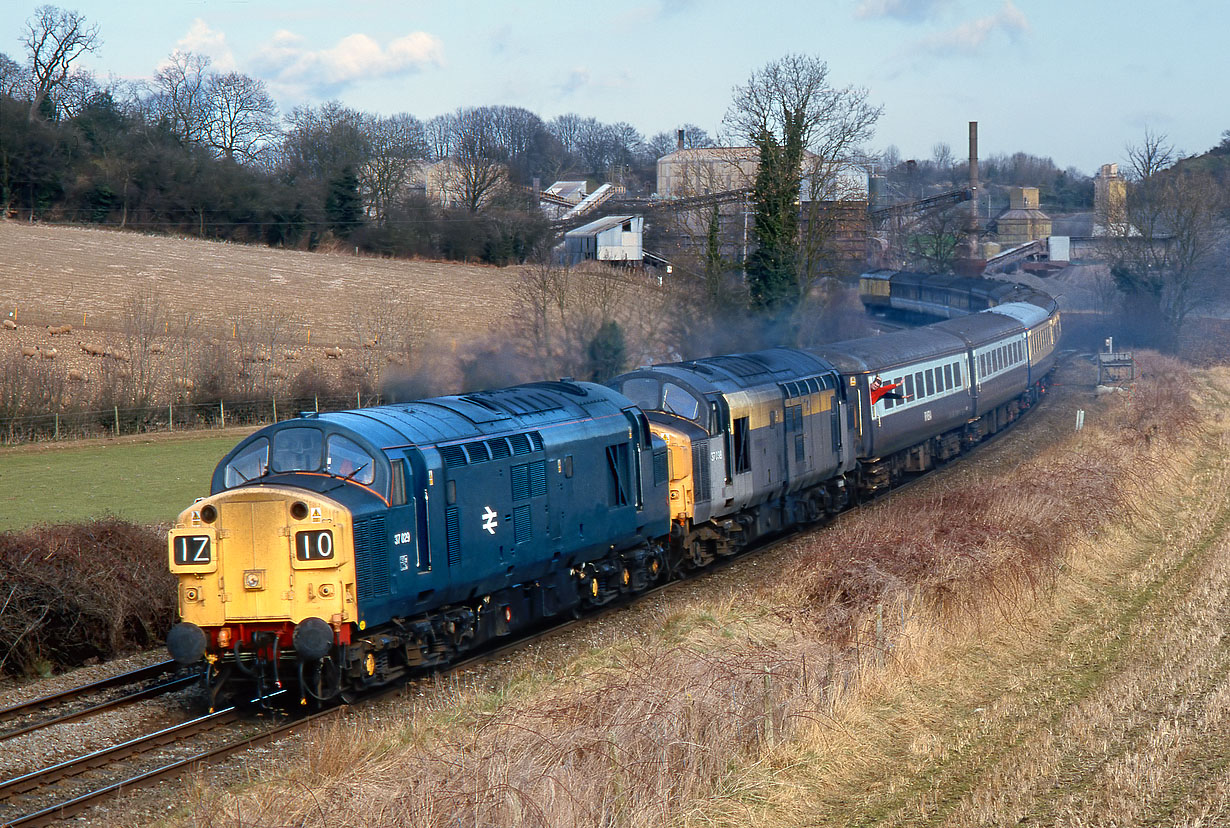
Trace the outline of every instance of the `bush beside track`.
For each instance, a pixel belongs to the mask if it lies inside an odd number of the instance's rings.
[[[124,652],[157,644],[176,617],[176,580],[167,572],[165,535],[162,531],[112,518],[104,518],[81,524],[39,526],[25,531],[0,533],[0,671],[9,674],[47,674],[56,669],[77,666],[93,658],[107,659]]]
[[[229,825],[241,817],[256,825],[265,819],[308,826],[506,824],[541,826],[587,825],[746,824],[755,821],[765,802],[791,794],[778,779],[811,761],[867,672],[901,657],[911,636],[980,618],[1006,624],[1048,597],[1073,548],[1107,527],[1148,511],[1156,485],[1175,476],[1172,451],[1199,425],[1188,371],[1170,359],[1138,354],[1145,375],[1132,393],[1093,400],[1071,387],[1056,389],[1063,401],[1034,413],[1032,439],[1015,433],[944,473],[943,481],[901,494],[687,588],[701,596],[639,605],[621,618],[622,634],[587,632],[557,646],[555,656],[529,658],[494,686],[451,680],[423,690],[375,723],[370,718],[334,725],[278,772],[291,778],[236,794],[196,790],[183,825]],[[1091,368],[1082,362],[1083,374],[1065,368],[1059,380],[1092,387]],[[1090,411],[1087,430],[1071,436],[1072,412],[1079,406]],[[989,458],[1007,459],[1014,466],[997,471]]]

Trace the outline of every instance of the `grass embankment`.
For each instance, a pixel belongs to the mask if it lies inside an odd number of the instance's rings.
[[[164,523],[172,520],[197,497],[208,495],[211,472],[218,462],[251,428],[209,432],[191,432],[75,442],[70,444],[42,444],[0,449],[0,532],[27,528],[42,523],[76,523],[111,515],[138,523]]]
[[[1189,401],[1190,377],[1175,363],[1152,359],[1134,396],[1096,401],[1072,388],[1006,440],[923,485],[781,549],[742,563],[694,590],[645,603],[614,620],[523,655],[479,684],[452,677],[402,702],[321,729],[276,778],[235,794],[197,787],[184,825],[741,825],[902,824],[916,825],[1087,824],[1197,823],[1202,815],[1225,815],[1230,791],[1227,754],[1230,645],[1222,634],[1230,590],[1225,533],[1227,471],[1221,462],[1230,426],[1214,407],[1230,396],[1230,374],[1205,374],[1201,419]],[[1089,412],[1085,431],[1063,438],[1078,404]]]

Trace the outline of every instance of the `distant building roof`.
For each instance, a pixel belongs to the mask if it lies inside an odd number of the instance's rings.
[[[593,221],[582,226],[569,231],[564,235],[568,236],[596,234],[623,224],[635,218],[633,215],[613,215],[600,218]]]
[[[572,201],[574,203],[578,202],[587,194],[587,181],[557,181],[545,189],[544,192]]]

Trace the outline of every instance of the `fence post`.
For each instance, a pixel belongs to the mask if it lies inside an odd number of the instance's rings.
[[[119,436],[120,431],[119,422],[118,410],[118,406],[114,406],[115,426],[115,436]]]
[[[356,408],[361,408],[361,391],[356,391]]]
[[[54,439],[57,440],[59,439],[59,415],[57,411],[55,414],[55,432]]]
[[[276,402],[276,397],[272,397],[272,408],[273,422],[277,424],[278,420]]]
[[[221,427],[225,429],[225,412],[224,401],[220,400],[221,423]]]
[[[173,432],[173,403],[169,402],[168,405],[168,430]]]

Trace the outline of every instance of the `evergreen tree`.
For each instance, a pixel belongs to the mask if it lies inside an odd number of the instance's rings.
[[[346,166],[337,177],[329,181],[325,204],[325,213],[331,230],[340,237],[346,238],[360,225],[363,215],[358,179],[352,167]]]
[[[626,345],[621,327],[614,320],[608,320],[602,324],[588,346],[587,353],[588,357],[589,377],[593,382],[605,382],[617,374],[622,370],[626,357]]]

